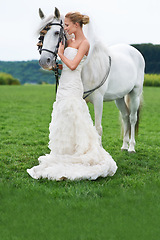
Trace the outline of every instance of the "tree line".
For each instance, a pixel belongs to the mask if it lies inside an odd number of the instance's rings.
[[[148,44],[133,44],[132,46],[134,47],[141,52],[145,60],[145,65],[146,63],[145,69],[145,73],[148,74],[160,74],[160,45],[154,45],[150,43]]]
[[[0,61],[0,84],[10,84],[14,84],[18,83],[23,84],[27,83],[34,84],[38,84],[47,83],[51,84],[55,83],[55,77],[53,72],[52,71],[48,71],[42,70],[42,69],[39,65],[38,60],[34,60],[30,61],[7,61]],[[144,57],[146,63],[145,72],[145,73],[150,74],[160,74],[160,45],[155,45],[148,43],[150,44],[132,44],[132,46],[139,50],[141,52]],[[11,82],[11,77],[13,78]]]

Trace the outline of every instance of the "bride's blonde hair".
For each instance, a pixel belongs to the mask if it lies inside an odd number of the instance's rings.
[[[86,15],[84,15],[79,12],[70,12],[66,14],[65,17],[70,19],[73,23],[77,23],[75,22],[79,23],[82,28],[83,24],[84,24],[84,25],[89,23],[89,17]]]

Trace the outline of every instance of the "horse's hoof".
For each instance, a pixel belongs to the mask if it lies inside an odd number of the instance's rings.
[[[132,154],[133,154],[137,152],[134,150],[130,150],[132,151],[127,151]]]
[[[126,148],[121,148],[121,152],[127,152],[129,150]]]

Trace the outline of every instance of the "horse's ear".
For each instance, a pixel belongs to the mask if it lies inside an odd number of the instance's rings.
[[[54,14],[57,19],[61,18],[60,17],[60,13],[59,10],[55,7],[55,11]]]
[[[44,19],[45,16],[40,7],[39,10],[39,15],[41,19]]]

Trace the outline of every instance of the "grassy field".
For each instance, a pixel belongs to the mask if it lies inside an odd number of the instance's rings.
[[[103,115],[103,146],[110,153],[117,163],[118,170],[114,177],[100,178],[95,181],[67,181],[59,182],[44,180],[34,180],[27,174],[26,169],[38,164],[37,160],[39,156],[49,152],[47,146],[49,133],[48,128],[51,116],[52,106],[54,99],[54,86],[45,85],[43,86],[1,86],[0,89],[0,235],[2,240],[39,240],[43,239],[52,240],[99,240],[103,239],[114,240],[159,240],[160,232],[159,224],[160,220],[160,126],[159,122],[160,116],[160,88],[144,87],[144,104],[141,117],[140,128],[136,146],[136,154],[130,154],[120,151],[122,140],[120,134],[119,114],[114,102],[105,103]],[[93,117],[93,106],[89,105],[91,114]]]

